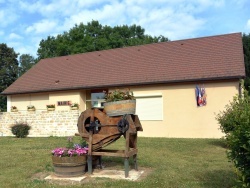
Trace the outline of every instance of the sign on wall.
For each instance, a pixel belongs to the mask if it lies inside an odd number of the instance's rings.
[[[57,106],[70,106],[71,105],[71,101],[57,101]]]

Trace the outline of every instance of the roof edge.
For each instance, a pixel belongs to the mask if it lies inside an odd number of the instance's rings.
[[[6,96],[9,95],[23,94],[36,93],[41,93],[52,92],[69,90],[73,91],[74,90],[91,89],[94,89],[108,87],[124,87],[140,85],[146,85],[161,84],[165,84],[184,83],[190,83],[204,81],[219,81],[219,80],[223,81],[232,80],[243,79],[246,77],[241,75],[238,76],[224,77],[204,78],[196,79],[175,80],[167,81],[149,82],[134,83],[122,84],[104,85],[91,86],[85,87],[64,88],[53,89],[49,90],[40,90],[34,91],[16,92],[9,92],[3,93],[5,92],[0,93],[0,95]]]

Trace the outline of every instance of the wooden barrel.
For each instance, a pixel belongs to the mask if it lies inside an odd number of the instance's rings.
[[[65,177],[71,177],[83,175],[85,172],[87,160],[87,156],[85,155],[83,156],[64,157],[62,157],[52,156],[52,163],[53,161],[54,171],[56,176]]]
[[[108,116],[119,116],[127,114],[135,114],[136,104],[136,100],[120,100],[122,101],[108,102],[104,103],[104,110]]]

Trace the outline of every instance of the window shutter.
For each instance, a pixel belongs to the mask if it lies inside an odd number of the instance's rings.
[[[163,120],[163,103],[162,96],[151,96],[153,97],[148,96],[146,97],[140,97],[136,98],[136,113],[139,117],[140,120]]]

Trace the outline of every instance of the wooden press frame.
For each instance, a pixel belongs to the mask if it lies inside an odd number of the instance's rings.
[[[88,173],[92,174],[93,170],[92,169],[92,156],[100,156],[98,157],[105,156],[116,157],[120,157],[124,158],[125,177],[126,179],[129,175],[129,159],[132,155],[133,157],[134,165],[134,169],[137,170],[138,170],[137,161],[137,151],[138,153],[137,144],[137,132],[135,133],[132,132],[129,127],[125,134],[125,149],[123,150],[105,149],[101,149],[97,151],[92,151],[92,143],[93,131],[89,131],[89,141],[88,160],[87,159],[88,167]],[[134,148],[130,148],[129,143],[131,134],[133,134],[135,137],[134,144]],[[99,159],[99,163],[101,163],[101,159]]]

